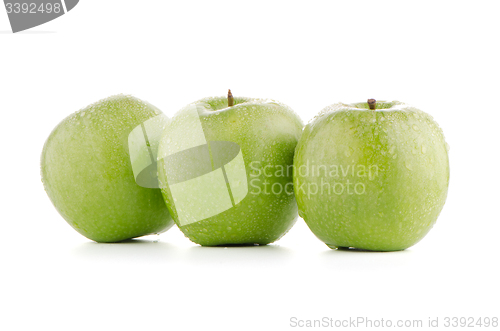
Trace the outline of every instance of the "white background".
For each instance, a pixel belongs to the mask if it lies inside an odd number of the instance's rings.
[[[12,34],[4,8],[0,7],[0,48],[1,166],[0,319],[0,330],[290,330],[290,317],[302,319],[344,319],[360,317],[397,320],[438,318],[442,327],[445,317],[500,317],[499,290],[499,216],[498,135],[500,131],[499,1],[444,2],[328,1],[165,1],[85,0],[61,18],[19,34]],[[79,235],[61,218],[42,189],[38,163],[44,141],[56,124],[73,112],[93,102],[117,93],[127,93],[149,101],[171,116],[184,105],[203,97],[224,94],[230,87],[235,95],[276,99],[291,106],[306,123],[325,106],[341,101],[352,102],[373,98],[405,101],[433,115],[444,131],[450,150],[451,176],[448,199],[434,229],[419,244],[403,252],[385,253],[332,251],[314,237],[301,218],[285,238],[267,247],[227,248],[202,248],[188,241],[176,227],[159,236],[124,244],[96,244]]]

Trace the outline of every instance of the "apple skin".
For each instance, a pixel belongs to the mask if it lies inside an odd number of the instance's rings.
[[[346,104],[336,104],[326,108],[307,126],[297,147],[294,162],[294,187],[300,215],[315,235],[331,248],[353,248],[376,251],[392,251],[403,250],[419,242],[434,225],[446,199],[449,180],[448,148],[441,129],[430,115],[397,101],[389,102],[377,102],[375,111],[368,109],[368,103]],[[327,166],[328,174],[321,167],[313,173],[312,164]],[[317,184],[319,194],[313,194]],[[310,173],[306,173],[308,161]],[[323,183],[323,195],[320,188]]]
[[[187,109],[194,105],[202,108],[199,117],[207,141],[229,141],[238,144],[243,155],[248,185],[248,194],[238,203],[231,208],[218,214],[190,224],[180,224],[178,215],[168,182],[166,166],[163,160],[159,160],[158,175],[164,198],[174,220],[185,236],[195,243],[205,246],[268,244],[280,239],[294,224],[298,216],[297,206],[293,192],[293,171],[282,176],[268,170],[264,175],[263,168],[267,165],[273,168],[280,167],[293,167],[294,150],[302,132],[303,124],[298,115],[286,106],[271,100],[244,98],[234,98],[234,105],[229,107],[226,97],[214,97],[200,100],[185,107],[174,116],[164,131],[164,135],[160,143],[158,155],[164,155],[165,147],[176,139],[172,129],[179,125]],[[284,190],[278,194],[273,194],[270,189],[271,185],[284,187],[288,184],[288,193]],[[192,194],[210,194],[211,187],[204,187]],[[190,133],[185,131],[186,136]]]
[[[41,169],[42,181],[49,197],[60,214],[79,233],[92,240],[99,242],[116,242],[149,234],[165,231],[173,225],[173,221],[165,205],[159,189],[143,188],[136,184],[131,164],[128,147],[128,135],[134,128],[150,118],[161,114],[160,110],[146,102],[130,96],[118,95],[104,99],[81,110],[67,117],[53,130],[45,143],[41,157]]]

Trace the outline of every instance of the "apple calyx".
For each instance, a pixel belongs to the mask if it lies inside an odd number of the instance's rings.
[[[228,89],[228,96],[227,94],[228,102],[228,107],[232,107],[234,104],[234,99],[230,89]]]
[[[368,99],[367,102],[370,110],[375,110],[376,108],[376,100],[374,99]]]

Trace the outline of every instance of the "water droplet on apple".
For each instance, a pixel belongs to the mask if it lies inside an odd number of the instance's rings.
[[[411,165],[408,160],[407,162],[406,160],[405,164],[406,168],[411,171],[413,170]]]
[[[396,146],[394,146],[394,145],[390,147],[389,152],[390,154],[394,154]]]
[[[344,153],[346,157],[350,157],[353,151],[354,150],[350,147],[349,147],[345,149],[345,153]]]
[[[416,125],[415,124],[412,126],[413,130],[418,131],[421,129]]]
[[[425,154],[427,150],[426,146],[424,145],[422,145],[421,149],[423,154]]]

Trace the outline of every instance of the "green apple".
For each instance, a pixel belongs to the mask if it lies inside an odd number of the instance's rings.
[[[67,117],[53,130],[45,143],[41,158],[41,172],[43,184],[50,199],[63,218],[77,231],[86,237],[98,242],[116,242],[149,234],[165,231],[173,225],[173,221],[167,210],[159,189],[141,187],[136,182],[129,151],[129,135],[135,127],[140,127],[147,121],[161,116],[161,112],[154,106],[131,96],[117,95],[100,101]]]
[[[174,220],[184,234],[192,241],[205,246],[259,244],[264,245],[278,240],[292,227],[297,218],[297,207],[293,191],[293,160],[294,150],[302,132],[303,125],[299,117],[288,107],[275,101],[249,98],[234,98],[229,94],[229,98],[217,97],[203,99],[187,106],[178,112],[167,125],[160,143],[158,175],[164,198]]]
[[[306,127],[296,150],[294,162],[294,187],[300,215],[315,235],[332,248],[353,248],[378,251],[393,251],[406,249],[421,240],[433,226],[446,200],[449,178],[448,148],[441,129],[431,116],[417,109],[396,101],[380,103],[371,98],[368,103],[338,104],[327,107]]]

